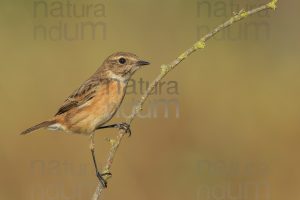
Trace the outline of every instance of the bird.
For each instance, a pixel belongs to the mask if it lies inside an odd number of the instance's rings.
[[[123,100],[126,93],[126,88],[130,79],[135,72],[144,66],[151,64],[147,61],[141,60],[137,55],[127,52],[116,52],[106,58],[100,67],[85,81],[81,85],[81,86],[69,95],[53,117],[47,120],[37,124],[21,132],[22,136],[42,128],[54,131],[62,131],[68,133],[85,135],[90,136],[91,140],[90,148],[96,172],[96,175],[103,187],[107,187],[107,183],[103,177],[106,175],[111,175],[111,173],[109,172],[101,174],[98,169],[94,149],[94,135],[96,130],[107,128],[117,128],[122,129],[131,136],[130,125],[124,122],[120,123],[107,125],[108,123],[118,110]]]

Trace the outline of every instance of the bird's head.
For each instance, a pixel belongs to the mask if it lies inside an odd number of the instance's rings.
[[[130,78],[134,73],[136,71],[142,67],[143,66],[151,64],[147,61],[141,60],[134,54],[126,52],[118,52],[109,56],[104,62],[102,66],[99,70],[100,70],[106,74],[107,78],[110,78],[122,81],[126,81],[130,79]]]

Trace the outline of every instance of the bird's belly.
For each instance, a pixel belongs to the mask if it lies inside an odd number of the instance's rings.
[[[72,126],[70,128],[72,132],[77,133],[89,134],[93,132],[96,128],[96,127],[101,125],[105,123],[111,119],[114,115],[118,109],[123,99],[124,95],[124,91],[120,91],[120,88],[116,89],[115,87],[111,86],[109,92],[101,93],[97,94],[91,101],[89,104],[81,108],[79,112],[78,112],[72,117],[71,122]]]
[[[83,113],[79,116],[75,117],[78,119],[74,119],[72,120],[73,122],[71,127],[71,131],[76,133],[80,133],[89,134],[93,132],[96,128],[98,126],[105,123],[110,120],[117,109],[117,106],[113,106],[109,109],[103,108],[98,109],[91,113]]]
[[[89,116],[88,119],[89,117],[88,121],[90,121],[90,124],[93,129],[94,129],[98,126],[103,124],[110,120],[114,115],[118,109],[120,104],[120,102],[110,102],[105,106],[99,106],[94,114],[94,116]]]

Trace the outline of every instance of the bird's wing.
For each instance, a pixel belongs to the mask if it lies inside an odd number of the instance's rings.
[[[101,81],[99,78],[95,77],[92,77],[86,81],[76,90],[67,98],[63,104],[59,109],[55,115],[55,116],[58,115],[62,114],[76,107],[78,107],[84,104],[96,96],[96,92],[99,88]]]

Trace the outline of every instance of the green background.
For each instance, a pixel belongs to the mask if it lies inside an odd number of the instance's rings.
[[[188,58],[166,77],[165,81],[177,81],[179,94],[169,94],[164,86],[162,94],[150,96],[149,102],[174,99],[179,103],[180,113],[177,119],[174,104],[169,107],[169,118],[164,118],[164,107],[160,105],[156,107],[159,116],[139,117],[132,125],[133,137],[123,140],[112,169],[113,177],[109,182],[109,187],[104,193],[103,199],[173,199],[207,200],[224,199],[295,200],[300,198],[299,126],[300,115],[299,42],[298,9],[300,5],[298,1],[279,1],[277,10],[250,17],[236,24],[227,33],[209,41],[206,48],[197,52]],[[268,1],[206,1],[189,0],[141,1],[136,0],[116,1],[103,0],[71,1],[80,10],[82,5],[102,3],[104,7],[104,16],[64,17],[44,16],[40,8],[38,15],[34,16],[34,1],[18,1],[0,0],[0,110],[1,131],[0,138],[0,200],[90,199],[97,182],[90,155],[87,137],[40,130],[27,136],[20,136],[19,132],[43,120],[50,118],[68,95],[96,70],[107,56],[116,51],[130,51],[151,62],[150,66],[136,73],[133,79],[153,80],[160,70],[160,65],[169,63],[198,39],[199,27],[213,28],[231,16],[231,3],[241,6],[233,11],[255,6]],[[60,21],[70,27],[86,22],[104,22],[107,34],[103,40],[103,32],[99,31],[95,40],[87,36],[79,40],[68,41],[62,38],[57,40],[34,38],[34,26],[41,25],[47,28],[57,25]],[[103,166],[109,147],[105,137],[115,137],[116,130],[102,130],[96,137],[96,151],[99,165]],[[138,99],[139,95],[127,95],[122,109],[129,111],[133,99]],[[150,112],[148,103],[143,113]],[[51,1],[47,1],[47,7],[51,9]],[[122,117],[112,121],[125,121]]]

